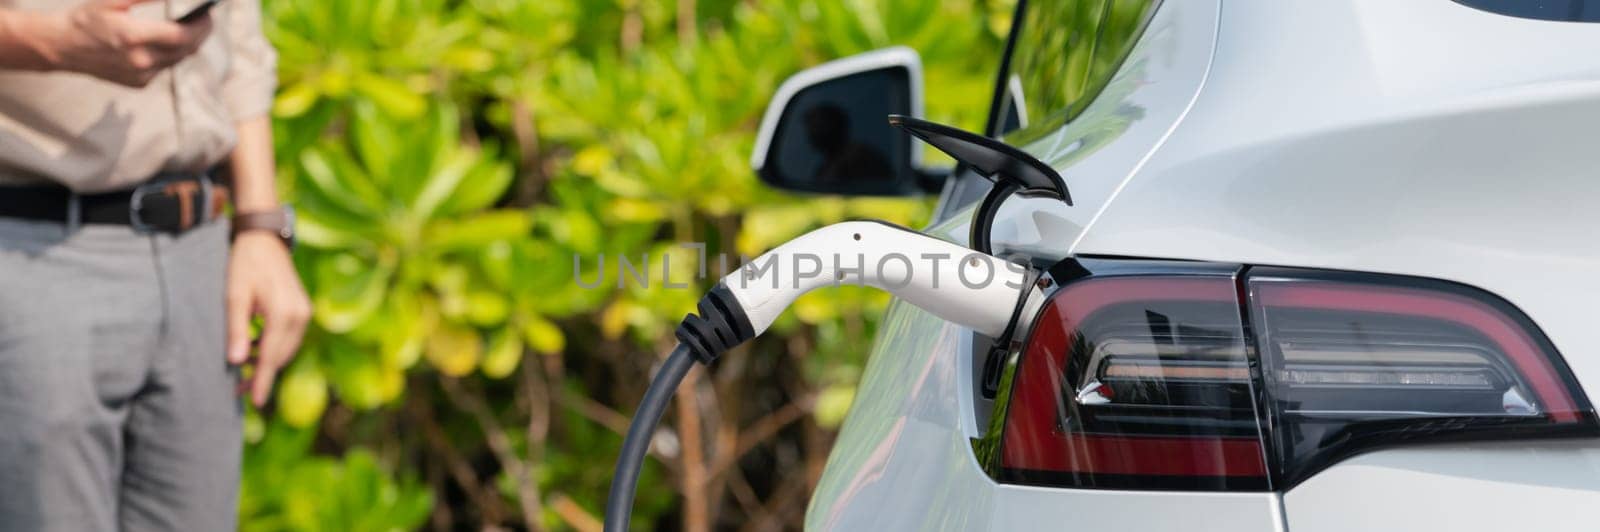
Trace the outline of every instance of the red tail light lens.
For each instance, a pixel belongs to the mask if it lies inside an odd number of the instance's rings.
[[[1252,382],[1234,282],[1228,277],[1155,278],[1129,277],[1085,280],[1062,287],[1038,317],[1015,378],[1001,454],[1001,478],[1026,483],[1108,488],[1216,489],[1265,489],[1268,474],[1254,409]]]
[[[1594,432],[1593,412],[1556,351],[1530,321],[1505,301],[1474,289],[1437,281],[1276,269],[1254,269],[1247,278],[1251,322],[1257,334],[1269,423],[1269,446],[1282,465],[1282,480],[1290,486],[1346,456],[1374,448],[1422,441],[1530,437]]]
[[[1555,350],[1517,309],[1490,295],[1458,285],[1417,279],[1258,268],[1245,275],[1212,266],[1185,272],[1168,264],[1150,271],[1120,266],[1064,283],[1038,316],[1013,376],[996,470],[1002,481],[1087,488],[1233,490],[1286,489],[1340,459],[1365,450],[1414,442],[1465,439],[1597,435],[1594,414]]]

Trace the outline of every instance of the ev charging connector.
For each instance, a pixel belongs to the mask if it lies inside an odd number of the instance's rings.
[[[820,287],[853,284],[876,287],[945,320],[1004,341],[1026,336],[1028,323],[1043,299],[1026,267],[905,228],[877,221],[849,221],[821,228],[786,242],[724,277],[697,305],[697,314],[687,314],[674,334],[679,341],[650,385],[629,427],[611,484],[605,515],[605,531],[620,532],[627,529],[639,474],[654,431],[672,395],[694,362],[709,364],[725,352],[763,333],[798,296]],[[816,268],[800,271],[802,257]]]

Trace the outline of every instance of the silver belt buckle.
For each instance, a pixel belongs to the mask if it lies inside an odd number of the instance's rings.
[[[136,233],[147,234],[155,232],[154,228],[145,223],[142,219],[140,213],[143,207],[144,197],[149,191],[158,187],[165,186],[165,182],[147,182],[136,187],[131,194],[129,204],[129,218],[130,226]]]

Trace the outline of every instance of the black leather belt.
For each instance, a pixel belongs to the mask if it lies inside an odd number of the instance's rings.
[[[60,185],[0,187],[0,218],[12,218],[63,223],[71,229],[80,224],[121,225],[129,226],[140,232],[180,233],[220,216],[227,197],[225,189],[203,174],[174,175],[165,174],[133,189],[93,194],[77,194]]]

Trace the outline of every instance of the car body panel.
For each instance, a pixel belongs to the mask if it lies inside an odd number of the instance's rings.
[[[1600,448],[1587,441],[1543,441],[1463,444],[1395,449],[1356,456],[1309,479],[1284,495],[1289,530],[1296,532],[1459,530],[1509,531],[1514,530],[1566,531],[1593,531],[1597,526],[1595,502],[1600,499],[1595,480],[1600,478]]]
[[[1600,53],[1600,26],[1509,18],[1442,1],[1270,2],[1225,3],[1214,67],[1195,106],[1163,146],[1085,231],[1070,253],[1155,257],[1415,275],[1459,282],[1489,291],[1519,307],[1550,339],[1586,390],[1600,390],[1600,333],[1593,308],[1600,291],[1600,209],[1600,152],[1595,149],[1595,124],[1600,123]],[[1590,529],[1600,517],[1600,507],[1575,502],[1600,500],[1600,475],[1593,475],[1600,441],[1585,440],[1392,449],[1362,455],[1332,466],[1284,495],[1285,514],[1293,530],[1413,530],[1426,526],[1447,529]]]
[[[1589,305],[1600,290],[1600,249],[1593,234],[1600,225],[1600,152],[1594,148],[1600,119],[1600,41],[1600,26],[1519,19],[1483,12],[1446,1],[1378,2],[1238,2],[1225,5],[1216,61],[1199,101],[1153,158],[1103,210],[1071,250],[1073,254],[1110,254],[1407,274],[1456,281],[1494,292],[1525,311],[1548,335],[1586,388],[1600,389],[1600,333]],[[1307,57],[1321,58],[1316,69],[1299,62]],[[1517,42],[1519,54],[1502,51]]]
[[[1586,390],[1600,390],[1600,332],[1592,306],[1600,294],[1600,134],[1600,25],[1518,19],[1472,9],[1447,0],[1318,2],[1166,1],[1113,83],[1075,122],[1023,149],[1060,169],[1078,204],[1072,208],[1050,200],[1014,198],[1001,208],[993,238],[996,250],[1054,259],[1076,255],[1162,258],[1402,274],[1456,281],[1495,293],[1523,311],[1546,333]],[[1571,529],[1600,521],[1600,469],[1600,441],[1590,439],[1436,445],[1387,449],[1348,458],[1284,493],[1133,492],[997,485],[978,465],[969,442],[988,406],[973,393],[972,334],[899,302],[893,306],[808,512],[807,526],[818,529],[1008,529],[1259,530]],[[929,230],[942,238],[964,242],[970,208]]]
[[[996,483],[978,466],[970,440],[977,435],[977,416],[988,413],[974,393],[972,333],[898,301],[888,311],[868,365],[807,512],[807,528],[822,530],[1027,530],[1065,527],[1152,530],[1186,527],[1198,530],[1268,531],[1281,530],[1280,500],[1272,493],[1194,493],[1073,490],[1064,498],[1063,490]],[[1061,255],[1089,219],[1161,141],[1188,108],[1205,77],[1219,4],[1211,0],[1187,0],[1164,4],[1151,21],[1147,37],[1133,50],[1127,63],[1138,66],[1121,71],[1108,90],[1071,125],[1023,149],[1058,167],[1071,167],[1065,175],[1079,208],[1069,208],[1055,201],[1016,198],[1003,208],[994,235],[997,250]],[[950,241],[965,242],[971,208],[927,231]]]

